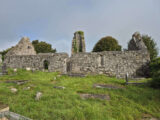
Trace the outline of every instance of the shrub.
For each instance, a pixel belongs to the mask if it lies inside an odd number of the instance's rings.
[[[106,36],[108,37],[105,37],[99,40],[96,44],[93,49],[93,52],[110,51],[121,51],[121,47],[118,43],[118,41],[114,38],[110,36]]]
[[[160,88],[160,57],[158,58],[153,60],[150,64],[150,70],[152,71],[150,71],[152,79],[153,79],[151,83],[151,86],[156,88]]]
[[[157,45],[153,38],[147,35],[142,35],[142,39],[145,44],[147,47],[148,51],[150,54],[150,59],[152,60],[156,58],[158,54],[158,50]]]

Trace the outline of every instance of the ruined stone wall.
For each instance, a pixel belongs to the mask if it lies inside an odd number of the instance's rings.
[[[36,55],[36,51],[35,51],[34,47],[30,41],[31,40],[27,37],[23,37],[19,42],[17,45],[10,49],[6,55],[6,56],[15,55]]]
[[[68,54],[64,53],[43,54],[33,55],[20,55],[6,56],[4,63],[6,63],[8,69],[9,68],[29,68],[37,70],[44,70],[44,62],[46,59],[49,63],[49,64],[48,68],[49,72],[54,72],[58,71],[64,74],[66,73],[77,74],[105,74],[109,76],[115,76],[119,78],[124,78],[127,73],[128,73],[129,77],[143,77],[146,69],[148,69],[144,66],[150,61],[149,54],[142,51],[105,51],[107,52],[91,53],[79,53],[72,55],[69,59]]]
[[[84,35],[83,31],[78,31],[74,33],[74,36],[72,42],[72,46],[71,53],[74,54],[81,52],[86,52],[85,42]]]
[[[127,73],[128,73],[129,77],[135,77],[144,76],[146,67],[144,66],[150,61],[149,54],[142,51],[105,51],[107,52],[91,53],[80,53],[72,55],[72,57],[68,60],[67,67],[67,71],[72,74],[80,73],[83,74],[91,73],[92,74],[106,74],[109,76],[115,76],[119,78],[124,78]]]
[[[31,55],[18,55],[6,56],[5,59],[4,63],[7,65],[7,68],[21,68],[25,69],[26,68],[30,68],[36,70],[44,70],[44,61],[48,61],[49,65],[48,66],[48,71],[50,72],[54,72],[58,71],[62,73],[66,73],[66,62],[68,58],[68,54],[64,53],[50,53],[52,54],[48,53],[47,54],[43,53],[45,54]]]

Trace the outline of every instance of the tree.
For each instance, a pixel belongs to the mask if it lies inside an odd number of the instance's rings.
[[[153,40],[150,36],[146,35],[142,35],[142,39],[145,44],[147,48],[149,53],[150,53],[150,58],[151,60],[155,59],[158,55],[158,50],[156,42],[155,43],[154,38]]]
[[[32,40],[32,43],[34,47],[36,52],[39,53],[55,53],[56,51],[56,49],[53,49],[51,44],[44,42],[43,41],[39,42],[38,40],[34,40],[33,42]]]
[[[93,49],[93,52],[110,51],[121,51],[121,48],[123,47],[121,47],[116,39],[110,36],[106,36],[108,37],[101,38],[96,44]]]
[[[152,87],[159,88],[160,90],[160,57],[158,58],[157,58],[151,61],[150,66],[150,71],[151,69],[150,73],[152,78],[151,85]]]
[[[2,55],[2,59],[4,62],[4,58],[8,51],[12,49],[13,47],[9,48],[5,50],[4,50],[1,52],[0,53]]]

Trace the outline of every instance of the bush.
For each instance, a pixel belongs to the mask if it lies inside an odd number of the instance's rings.
[[[108,37],[105,37],[99,40],[96,44],[93,49],[93,52],[110,51],[121,51],[121,47],[118,43],[118,41],[114,38],[110,36],[106,36]]]
[[[150,71],[152,79],[153,79],[151,83],[151,86],[156,88],[160,88],[160,57],[158,58],[153,60],[150,64],[150,70],[152,71]]]
[[[145,44],[147,48],[149,53],[150,53],[150,59],[152,60],[156,58],[158,54],[158,50],[157,45],[153,38],[147,35],[142,35],[142,39]]]
[[[32,43],[35,49],[36,53],[55,53],[56,51],[56,49],[53,49],[51,44],[41,41],[39,43],[39,40],[35,40],[33,41],[32,42]]]

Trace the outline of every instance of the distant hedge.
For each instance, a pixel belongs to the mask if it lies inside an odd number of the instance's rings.
[[[155,59],[150,63],[150,73],[153,80],[152,79],[151,86],[156,88],[160,88],[160,57]]]

